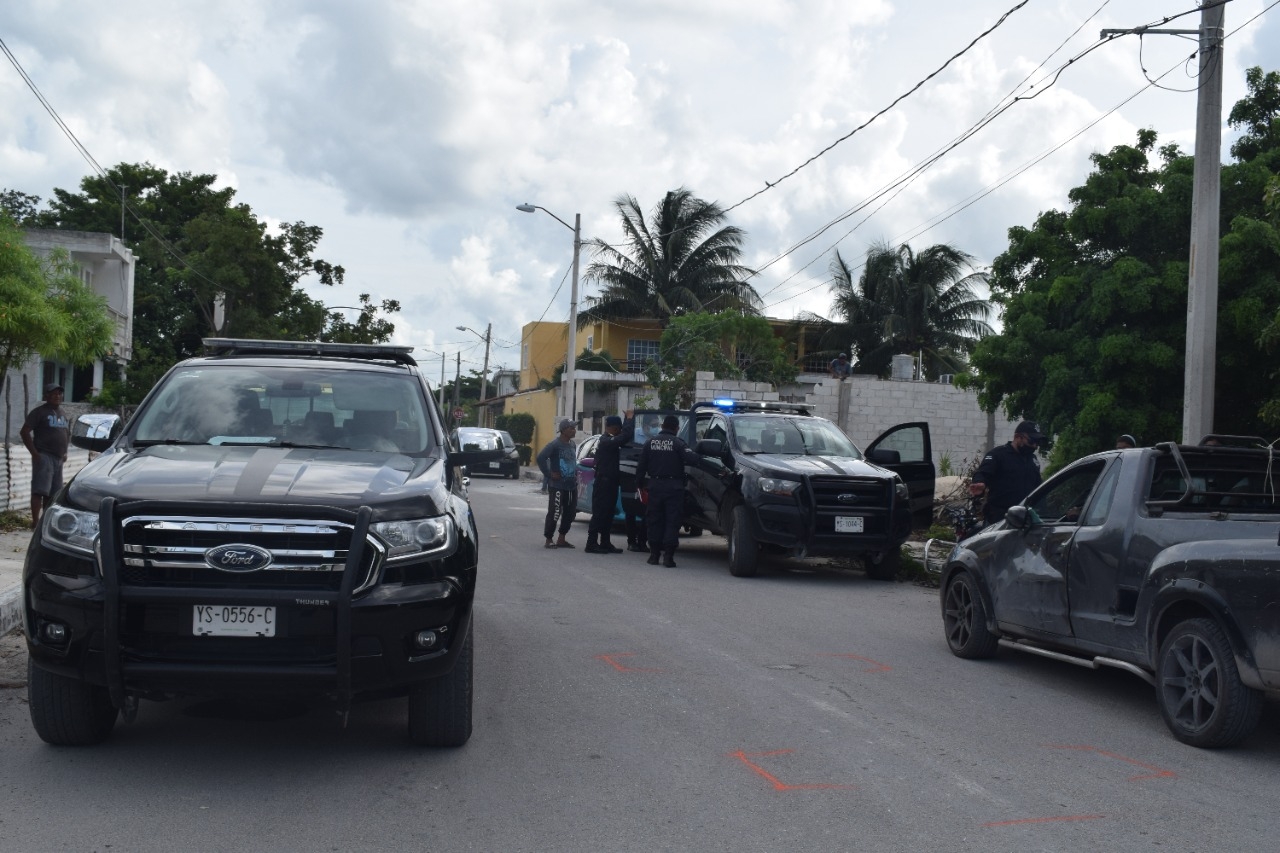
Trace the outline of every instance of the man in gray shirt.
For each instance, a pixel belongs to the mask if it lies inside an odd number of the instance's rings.
[[[559,434],[538,453],[536,461],[539,468],[548,478],[548,509],[544,523],[545,548],[575,548],[565,538],[577,512],[577,471],[576,446],[573,441],[576,431],[573,420],[563,419],[558,424]],[[559,537],[553,540],[558,524]]]
[[[33,529],[38,526],[43,509],[47,508],[49,501],[63,486],[63,466],[67,456],[69,440],[69,423],[61,408],[64,392],[62,387],[54,382],[44,387],[44,403],[30,412],[20,430],[20,437],[32,456],[33,468],[30,503]]]

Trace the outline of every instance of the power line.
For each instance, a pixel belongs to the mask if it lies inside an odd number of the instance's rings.
[[[783,176],[772,182],[765,181],[766,187],[755,192],[724,210],[725,214],[750,201],[788,179],[876,121],[943,71],[953,62],[962,56],[988,35],[998,28],[1011,16],[1027,4],[1030,0],[1022,0],[998,18],[996,23],[981,33],[962,49],[950,57],[941,65],[863,123],[834,141]]]

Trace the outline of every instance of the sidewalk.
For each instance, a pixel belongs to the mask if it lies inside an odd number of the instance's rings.
[[[26,552],[31,536],[31,530],[21,530],[13,532],[0,533],[0,637],[6,634],[21,623],[22,599],[22,570]]]

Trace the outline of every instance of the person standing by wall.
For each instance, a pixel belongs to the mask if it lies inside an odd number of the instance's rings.
[[[573,439],[576,434],[575,422],[564,418],[558,425],[559,434],[540,451],[537,457],[538,466],[548,480],[548,508],[544,524],[545,548],[574,548],[565,538],[577,511],[577,473],[576,446]],[[559,537],[552,541],[558,525]]]
[[[969,489],[972,496],[987,495],[983,513],[985,523],[990,524],[1003,519],[1008,509],[1022,501],[1042,481],[1036,453],[1037,445],[1045,439],[1034,422],[1022,421],[1017,425],[1012,441],[994,448],[985,455],[974,475]]]
[[[68,419],[60,408],[64,394],[63,388],[54,382],[44,387],[44,403],[31,411],[20,429],[21,439],[32,456],[33,468],[30,505],[33,529],[38,526],[43,511],[63,484],[63,466],[66,461],[70,436]]]
[[[657,566],[661,552],[663,565],[675,568],[674,553],[678,545],[678,534],[683,515],[685,488],[685,464],[693,465],[722,476],[732,476],[732,472],[719,461],[702,457],[689,448],[677,434],[680,425],[678,416],[669,415],[663,420],[661,433],[647,441],[642,449],[637,469],[637,483],[639,488],[648,488],[648,509],[646,521],[650,548],[649,564]]]
[[[829,373],[832,378],[841,380],[849,377],[851,370],[851,365],[848,359],[848,353],[840,352],[838,356],[829,363]]]
[[[628,409],[625,413],[626,421],[615,415],[606,416],[604,431],[596,446],[594,460],[594,475],[592,497],[592,512],[585,551],[589,553],[621,553],[622,549],[614,547],[609,538],[614,519],[620,487],[620,449],[631,442],[634,430],[633,412]]]

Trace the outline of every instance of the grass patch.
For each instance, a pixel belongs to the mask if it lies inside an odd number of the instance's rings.
[[[29,514],[11,510],[9,511],[0,512],[0,533],[6,533],[26,530],[30,530],[31,524],[31,518]]]

